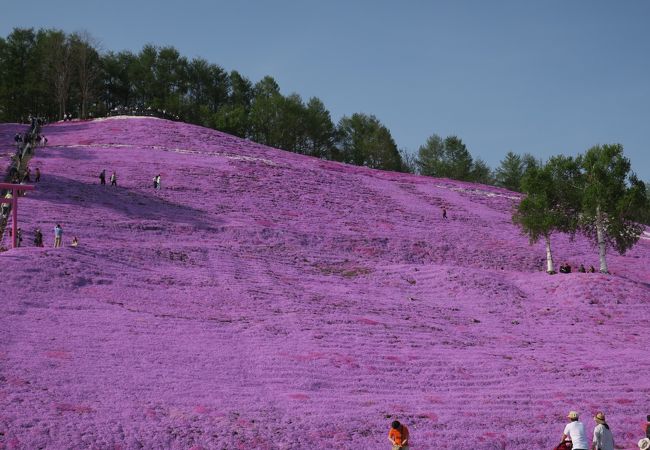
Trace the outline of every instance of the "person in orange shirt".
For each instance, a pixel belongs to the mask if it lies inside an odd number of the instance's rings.
[[[389,431],[388,438],[393,445],[392,450],[409,450],[409,432],[407,427],[398,421],[394,421],[391,425],[391,429]]]

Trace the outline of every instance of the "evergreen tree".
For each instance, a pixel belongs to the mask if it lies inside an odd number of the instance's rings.
[[[448,136],[444,140],[439,136],[435,134],[428,138],[426,143],[418,149],[417,163],[421,174],[430,176],[447,178],[465,181],[473,181],[488,184],[492,183],[492,172],[485,162],[479,159],[475,161],[461,139],[456,136]]]
[[[249,115],[254,94],[252,83],[236,71],[232,71],[229,75],[229,90],[226,104],[213,114],[211,123],[213,127],[222,131],[241,137],[250,137],[251,133],[251,128]]]
[[[532,154],[526,153],[522,156],[511,151],[509,151],[501,162],[494,174],[494,183],[498,186],[517,192],[521,192],[521,182],[524,174],[529,168],[538,167],[542,165],[541,161],[537,160]]]
[[[524,163],[521,156],[510,151],[509,151],[501,162],[495,173],[496,184],[501,187],[514,191],[520,191],[521,180],[525,170]]]
[[[388,129],[374,116],[356,113],[349,117],[345,116],[338,123],[338,144],[340,157],[343,162],[380,169],[398,171],[402,170],[402,163],[400,154],[394,141]]]
[[[312,97],[307,103],[305,113],[305,154],[321,158],[331,158],[333,148],[336,137],[336,129],[332,120],[329,112],[325,107],[322,101],[316,97]]]
[[[102,61],[102,71],[101,75],[103,87],[100,97],[106,110],[110,110],[116,107],[129,107],[136,106],[134,91],[134,81],[132,76],[135,71],[134,67],[137,64],[136,55],[128,51],[116,53],[110,52],[103,56]]]
[[[601,273],[607,273],[606,250],[609,245],[622,255],[638,241],[644,227],[637,222],[641,217],[648,200],[645,186],[632,172],[629,160],[623,156],[623,147],[619,144],[611,144],[591,147],[580,160],[585,180],[585,186],[582,207],[582,230],[598,247]]]
[[[277,131],[279,127],[280,119],[279,111],[283,105],[282,97],[280,93],[279,86],[272,77],[267,76],[254,85],[253,89],[255,96],[251,108],[249,116],[250,124],[250,138],[256,142],[271,146],[276,145],[278,140]]]
[[[492,170],[482,159],[478,158],[473,161],[470,176],[470,180],[474,182],[483,184],[490,185],[494,184],[494,176]]]

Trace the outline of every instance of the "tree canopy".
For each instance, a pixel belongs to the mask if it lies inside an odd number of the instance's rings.
[[[466,146],[458,136],[449,136],[443,139],[438,134],[434,134],[429,137],[424,145],[419,148],[416,163],[421,174],[430,176],[450,178],[458,180],[478,182],[488,184],[492,183],[492,172],[485,162],[479,159],[474,160]]]
[[[637,243],[644,228],[639,222],[643,217],[643,212],[648,203],[646,187],[631,171],[630,161],[623,154],[623,148],[621,144],[596,145],[590,149],[579,159],[584,176],[585,184],[582,202],[582,231],[598,246],[601,272],[607,273],[606,250],[610,246],[622,255]]]
[[[521,180],[521,187],[525,195],[513,216],[513,222],[519,225],[522,230],[529,238],[532,244],[541,238],[545,239],[547,266],[547,273],[555,273],[551,245],[551,237],[553,233],[562,232],[573,234],[577,232],[582,189],[580,185],[581,177],[578,161],[570,157],[562,156],[551,157],[545,165],[528,167]]]

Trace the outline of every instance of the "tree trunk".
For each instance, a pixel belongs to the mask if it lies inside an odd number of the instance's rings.
[[[555,273],[554,268],[552,255],[551,244],[550,235],[546,235],[545,237],[546,255],[547,269],[547,273],[551,274]]]
[[[608,269],[606,259],[606,243],[604,237],[605,233],[602,215],[600,211],[599,205],[596,209],[596,224],[597,240],[599,252],[600,268],[600,273],[608,273]]]

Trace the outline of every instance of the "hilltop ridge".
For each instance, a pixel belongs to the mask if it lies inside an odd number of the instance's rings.
[[[545,275],[543,244],[531,245],[510,221],[519,194],[493,187],[344,165],[274,149],[209,129],[160,119],[120,117],[102,120],[54,124],[43,129],[50,145],[38,150],[31,164],[44,174],[36,192],[22,199],[19,212],[27,246],[0,254],[3,285],[0,326],[0,448],[62,447],[74,441],[90,447],[239,448],[382,448],[391,417],[410,424],[415,448],[438,448],[435,442],[472,442],[475,449],[551,448],[559,438],[568,409],[581,410],[589,427],[591,414],[603,409],[619,443],[630,446],[638,440],[650,395],[649,360],[644,331],[650,317],[650,240],[644,239],[625,256],[607,255],[612,275],[590,274]],[[586,241],[559,235],[553,241],[557,261],[597,266],[597,253]],[[66,245],[74,235],[80,237],[80,248],[40,249],[29,246],[31,230],[40,225],[50,246],[52,226],[62,223]],[[7,154],[18,125],[0,124],[0,154]],[[98,185],[100,170],[117,171],[118,188]],[[151,178],[160,172],[163,189],[153,190]]]

